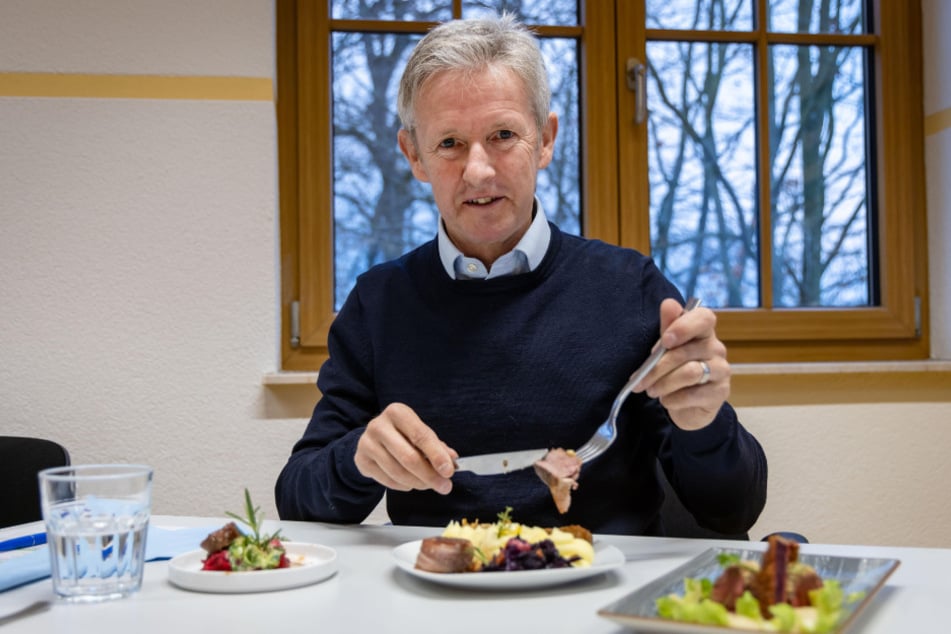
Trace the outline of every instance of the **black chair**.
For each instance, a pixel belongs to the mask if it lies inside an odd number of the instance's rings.
[[[668,481],[658,462],[657,467],[657,476],[663,490],[665,498],[661,508],[661,517],[664,524],[666,536],[674,537],[716,539],[724,539],[749,541],[749,533],[731,534],[724,534],[706,528],[699,525],[694,517],[684,506]],[[787,531],[780,531],[772,533],[800,543],[808,543],[807,538],[799,533]],[[770,535],[766,535],[761,541],[767,541]]]
[[[47,439],[11,436],[0,436],[0,528],[42,519],[40,504],[39,485],[37,477],[38,472],[46,468],[70,465],[70,459],[68,451],[58,443]]]

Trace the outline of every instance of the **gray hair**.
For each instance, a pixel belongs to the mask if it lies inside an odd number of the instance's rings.
[[[532,101],[532,107],[538,129],[542,129],[546,123],[550,105],[550,90],[547,71],[536,37],[510,13],[495,19],[469,19],[446,22],[434,28],[420,41],[412,52],[400,81],[398,97],[398,113],[403,127],[413,133],[415,126],[415,102],[423,85],[436,74],[445,71],[459,70],[477,72],[494,66],[510,69],[523,80],[527,94]]]

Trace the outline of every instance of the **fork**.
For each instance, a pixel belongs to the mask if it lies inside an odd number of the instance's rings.
[[[615,398],[608,419],[599,427],[591,438],[574,453],[584,464],[599,456],[611,446],[617,437],[617,416],[622,405],[631,392],[632,388],[639,382],[656,366],[667,350],[658,340],[651,355],[631,377]],[[685,305],[681,316],[699,306],[700,302],[699,298],[690,298]]]

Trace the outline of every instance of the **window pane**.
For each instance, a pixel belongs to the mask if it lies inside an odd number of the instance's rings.
[[[466,18],[486,16],[495,16],[505,11],[515,14],[522,23],[537,25],[577,25],[579,21],[578,0],[462,0],[462,17]]]
[[[811,0],[772,0],[768,5],[768,27],[770,31],[781,32],[855,34],[865,33],[867,29],[864,9],[866,0],[832,0],[828,2],[815,2]]]
[[[753,29],[752,12],[752,0],[646,0],[647,29],[711,30],[741,30],[748,31]]]
[[[438,215],[429,185],[416,181],[396,143],[399,122],[396,110],[396,95],[400,77],[411,49],[422,36],[375,33],[341,32],[332,34],[333,71],[334,255],[335,282],[334,297],[335,309],[339,309],[359,274],[375,264],[390,260],[434,237]],[[552,108],[559,116],[559,130],[553,162],[539,176],[537,193],[550,218],[568,233],[580,231],[580,162],[577,45],[574,39],[544,39],[540,45],[549,67],[553,95]]]
[[[552,161],[547,168],[539,172],[536,192],[549,219],[565,232],[581,234],[581,175],[580,106],[578,64],[578,44],[576,40],[564,38],[546,38],[541,40],[541,49],[548,68],[552,94],[551,109],[559,116],[559,127]]]
[[[655,262],[685,295],[700,295],[708,305],[722,307],[754,307],[760,304],[756,202],[757,196],[752,48],[748,45],[675,42],[649,42],[647,49],[649,64],[649,171],[651,210],[651,252]]]
[[[789,307],[804,306],[867,306],[874,296],[870,291],[870,247],[868,167],[866,141],[869,125],[865,110],[865,52],[859,47],[816,47],[772,46],[770,50],[772,84],[770,88],[771,168],[771,203],[773,246],[773,282],[776,305]]]
[[[331,0],[331,17],[337,19],[400,21],[444,21],[452,18],[452,0],[416,0],[409,2],[402,0]]]
[[[420,36],[373,33],[334,33],[332,39],[333,63],[334,260],[335,278],[335,306],[339,308],[351,288],[356,276],[374,264],[394,258],[433,235],[435,224],[434,207],[429,189],[415,180],[396,142],[399,125],[395,104],[399,78],[408,56]]]

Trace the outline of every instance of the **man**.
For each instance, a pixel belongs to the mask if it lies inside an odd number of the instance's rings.
[[[548,77],[535,38],[508,15],[496,20],[460,20],[438,26],[421,41],[410,58],[400,85],[399,112],[403,128],[397,138],[417,180],[430,183],[441,218],[437,238],[396,260],[362,274],[329,331],[329,357],[317,378],[322,397],[276,484],[276,501],[282,519],[361,522],[387,492],[387,510],[393,523],[440,526],[462,518],[492,521],[509,505],[516,521],[547,526],[577,523],[602,533],[663,534],[658,512],[663,496],[655,474],[658,459],[687,508],[708,528],[734,534],[748,530],[765,504],[766,460],[759,443],[741,426],[728,403],[730,370],[724,346],[715,335],[715,315],[704,307],[683,314],[680,294],[647,258],[637,252],[565,234],[549,221],[534,194],[537,171],[550,163],[558,127],[557,116],[549,111]],[[560,516],[547,489],[531,469],[488,477],[455,470],[454,460],[462,455],[551,447],[579,448],[607,417],[614,397],[661,336],[668,353],[627,399],[619,417],[619,437],[605,454],[584,465],[569,512]]]

